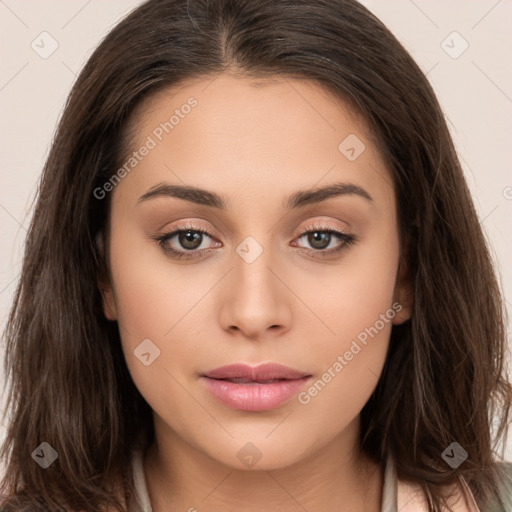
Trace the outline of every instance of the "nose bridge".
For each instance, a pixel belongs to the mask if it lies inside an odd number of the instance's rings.
[[[239,295],[246,295],[252,300],[256,300],[263,296],[269,301],[274,294],[275,288],[275,278],[269,268],[276,267],[276,259],[273,253],[271,238],[268,234],[265,235],[261,234],[258,237],[261,242],[254,236],[250,235],[244,238],[235,249],[236,256],[234,259],[234,277],[236,285],[240,286]]]
[[[275,275],[280,267],[272,248],[271,236],[265,233],[254,236],[250,235],[245,237],[235,248],[235,253],[233,259],[233,267],[228,283],[229,291],[223,304],[221,320],[225,328],[237,328],[242,331],[248,336],[256,336],[271,326],[284,326],[288,320],[287,312],[289,311],[286,288]]]

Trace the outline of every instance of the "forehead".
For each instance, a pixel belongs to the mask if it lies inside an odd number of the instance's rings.
[[[226,74],[186,81],[177,86],[159,91],[142,102],[132,116],[128,156],[145,146],[150,147],[119,188],[128,188],[135,193],[140,193],[163,181],[225,191],[226,196],[252,191],[251,197],[270,197],[274,191],[289,192],[331,182],[350,181],[364,187],[374,188],[378,185],[388,196],[392,191],[390,176],[365,124],[348,106],[315,82],[282,77],[275,77],[263,80],[237,78]]]
[[[174,113],[177,117],[172,122],[175,128],[191,113],[192,123],[197,127],[194,118],[201,124],[205,131],[229,130],[229,136],[241,138],[250,134],[271,137],[277,129],[284,128],[280,133],[280,140],[284,141],[288,138],[305,132],[309,136],[313,135],[312,130],[324,132],[335,132],[339,127],[340,121],[361,133],[367,131],[362,117],[345,102],[315,81],[281,76],[273,76],[262,79],[248,78],[238,78],[229,74],[222,74],[190,79],[150,95],[141,102],[131,117],[130,123],[134,133],[141,135],[149,132],[161,122],[169,121]],[[198,104],[190,110],[186,104],[193,100]]]

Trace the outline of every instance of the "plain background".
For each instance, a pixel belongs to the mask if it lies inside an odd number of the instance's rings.
[[[426,73],[437,94],[450,126],[485,231],[492,247],[510,315],[512,310],[512,172],[512,70],[510,63],[512,44],[512,0],[363,0],[364,4],[388,26]],[[1,149],[0,182],[0,330],[4,327],[21,268],[22,248],[31,213],[31,202],[35,196],[39,177],[67,96],[78,72],[104,35],[123,17],[141,2],[136,0],[0,0],[0,46],[1,50],[0,85],[0,145]],[[52,38],[59,46],[48,58],[42,58],[32,47],[51,49]],[[512,438],[507,445],[506,460],[512,460]],[[0,440],[4,434],[4,426],[0,424]],[[0,354],[3,359],[3,345]]]

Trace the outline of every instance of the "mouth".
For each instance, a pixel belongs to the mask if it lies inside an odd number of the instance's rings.
[[[255,367],[245,364],[238,364],[221,367],[201,375],[201,379],[213,396],[223,404],[235,409],[255,412],[273,409],[283,404],[300,390],[313,375],[273,363],[268,363]]]
[[[243,363],[239,363],[220,367],[205,373],[203,376],[210,378],[222,380],[238,380],[250,382],[265,382],[283,380],[291,380],[300,379],[310,375],[304,372],[275,363],[265,363],[254,367],[248,364]]]
[[[277,382],[279,382],[287,380],[296,380],[294,379],[281,379],[261,380],[257,380],[238,378],[233,378],[231,379],[214,379],[217,380],[221,380],[229,382],[237,383],[250,384],[269,384]]]

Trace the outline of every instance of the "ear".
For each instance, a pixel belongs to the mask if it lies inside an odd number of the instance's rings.
[[[100,263],[98,279],[98,285],[102,298],[102,304],[105,317],[109,320],[113,321],[117,320],[117,312],[115,304],[115,300],[110,276],[107,264],[107,260],[104,239],[104,234],[100,231],[96,236],[95,241],[100,257]]]
[[[401,324],[410,319],[412,315],[414,300],[414,291],[411,277],[405,256],[400,261],[397,273],[393,298],[393,304],[397,303],[400,307],[395,309],[396,314],[392,321],[392,324],[397,325]]]

